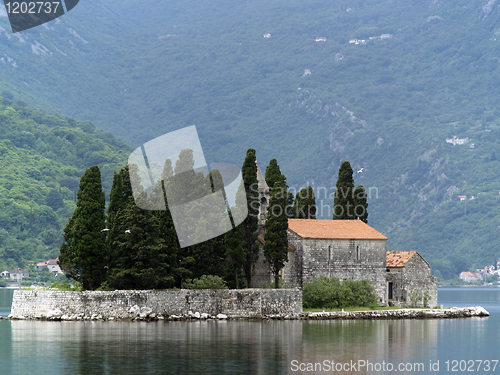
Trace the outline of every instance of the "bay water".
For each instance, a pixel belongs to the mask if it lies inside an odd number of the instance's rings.
[[[476,373],[481,374],[500,373],[500,339],[500,288],[439,288],[438,303],[448,307],[483,306],[492,316],[485,318],[414,320],[306,321],[207,321],[185,322],[82,322],[0,321],[0,374],[183,374],[392,374]],[[0,316],[9,315],[13,290],[1,289],[0,294]]]

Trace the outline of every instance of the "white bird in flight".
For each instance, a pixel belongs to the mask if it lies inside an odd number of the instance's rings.
[[[127,229],[125,232],[126,233],[132,234],[131,233],[131,231]]]
[[[356,172],[358,173],[362,173],[364,168],[361,168],[361,169]]]

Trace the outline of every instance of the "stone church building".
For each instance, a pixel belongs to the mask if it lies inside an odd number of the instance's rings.
[[[319,276],[336,277],[342,280],[351,279],[356,280],[367,279],[372,282],[379,297],[379,305],[388,305],[409,306],[418,294],[421,306],[425,294],[428,306],[433,307],[437,305],[437,279],[430,274],[430,265],[415,251],[386,251],[387,238],[361,220],[327,220],[305,219],[288,219],[288,261],[280,272],[284,287],[302,287],[304,282],[310,282]],[[259,220],[260,232],[259,239],[260,249],[259,258],[255,266],[252,282],[254,288],[273,281],[273,276],[263,254],[263,226],[265,222],[267,204],[269,200],[269,191],[262,173],[258,167],[258,174],[261,209]]]

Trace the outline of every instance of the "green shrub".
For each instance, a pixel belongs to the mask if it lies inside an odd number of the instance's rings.
[[[275,287],[275,283],[273,282],[269,283],[266,283],[261,286],[260,287],[260,288],[265,289],[274,289]],[[283,288],[283,282],[281,278],[280,277],[278,287],[281,288]]]
[[[187,289],[226,289],[228,288],[225,282],[221,277],[213,275],[204,275],[197,279],[192,280],[188,279],[182,283],[182,288]]]
[[[74,283],[75,285],[68,284],[66,280],[62,281],[64,282],[57,282],[57,281],[51,284],[51,288],[56,289],[62,291],[81,291],[82,289],[81,284],[77,282]]]
[[[0,279],[0,287],[6,287],[7,285],[7,280],[3,279]]]
[[[374,306],[377,302],[377,296],[374,288],[369,280],[346,280],[342,282],[336,277],[329,278],[322,276],[309,283],[304,283],[303,294],[303,308],[326,308],[330,309],[339,308],[343,308],[353,306]]]

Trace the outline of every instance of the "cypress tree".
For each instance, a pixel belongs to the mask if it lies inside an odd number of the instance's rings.
[[[311,186],[307,186],[307,187],[300,190],[296,195],[294,203],[294,207],[293,212],[295,218],[304,219],[316,219],[316,206],[314,192],[313,188]]]
[[[348,161],[344,161],[340,167],[339,172],[334,200],[333,219],[339,219],[343,220],[350,219],[355,219],[356,217],[354,213],[355,204],[353,171]]]
[[[80,268],[75,265],[74,261],[75,255],[74,250],[72,246],[72,231],[74,219],[74,213],[73,216],[69,219],[68,223],[64,229],[64,241],[61,246],[60,249],[59,259],[58,263],[61,269],[65,272],[65,276],[69,279],[73,279],[76,281],[80,282],[80,275],[81,273]]]
[[[254,149],[248,149],[242,168],[242,174],[247,203],[248,214],[242,224],[242,228],[244,244],[245,257],[244,272],[247,284],[247,287],[251,287],[251,282],[254,265],[258,258],[258,254],[259,248],[257,242],[256,244],[257,237],[259,206],[260,207],[257,175],[256,152]]]
[[[239,289],[240,287],[241,271],[245,262],[245,255],[243,229],[243,225],[239,225],[230,231],[225,233],[224,240],[225,252],[228,270],[227,281],[236,288]]]
[[[275,288],[279,288],[279,271],[283,268],[286,261],[288,261],[288,240],[287,236],[288,222],[288,218],[286,214],[288,192],[287,187],[282,181],[277,181],[274,186],[271,192],[271,196],[269,204],[268,215],[265,225],[264,244],[264,255],[266,259],[270,264],[275,280]]]
[[[354,213],[355,211],[356,218],[366,223],[367,223],[368,214],[367,209],[368,205],[367,200],[367,195],[365,189],[363,185],[358,185],[360,186],[357,186],[354,192],[355,204]]]
[[[265,174],[265,179],[268,186],[271,190],[274,187],[275,183],[282,179],[282,174],[276,159],[271,159],[269,164],[266,169]]]
[[[87,169],[80,181],[80,188],[77,195],[77,206],[73,218],[73,223],[71,233],[71,246],[74,257],[73,261],[75,268],[80,270],[80,279],[82,286],[85,290],[94,290],[101,286],[106,277],[106,255],[105,236],[103,230],[105,227],[105,199],[102,187],[100,170],[96,165]]]

